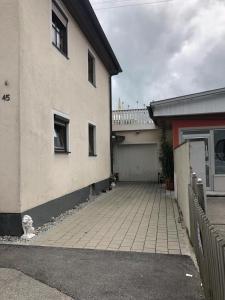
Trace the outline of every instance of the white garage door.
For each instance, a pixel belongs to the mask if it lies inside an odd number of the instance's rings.
[[[140,144],[142,145],[121,145],[117,147],[116,152],[114,157],[115,161],[116,170],[118,170],[119,174],[119,180],[122,181],[158,181],[159,163],[157,149],[157,144],[144,144],[146,145]]]

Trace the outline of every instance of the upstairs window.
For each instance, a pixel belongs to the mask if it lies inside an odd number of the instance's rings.
[[[91,51],[88,51],[88,79],[90,83],[95,86],[96,84],[95,68],[95,60],[94,56],[89,52]]]
[[[54,115],[54,148],[55,152],[66,153],[68,152],[68,128],[69,120],[57,115]]]
[[[53,1],[52,6],[52,42],[55,47],[63,54],[64,54],[66,57],[68,53],[67,46],[67,28],[68,20],[57,4]]]
[[[89,133],[89,156],[96,156],[96,126],[95,126],[91,124],[89,124],[89,129],[88,127]]]

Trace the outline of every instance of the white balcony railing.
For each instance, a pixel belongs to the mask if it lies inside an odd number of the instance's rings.
[[[112,116],[113,124],[118,125],[127,125],[132,124],[130,125],[139,124],[150,124],[154,122],[150,119],[149,114],[147,109],[132,109],[130,110],[121,110],[113,111]]]
[[[114,128],[118,129],[124,127],[128,129],[134,129],[134,127],[137,129],[144,129],[153,128],[154,124],[152,120],[151,120],[147,109],[131,109],[129,110],[117,110],[112,112],[112,124]]]

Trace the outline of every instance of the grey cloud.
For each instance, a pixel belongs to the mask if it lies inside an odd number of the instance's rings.
[[[142,6],[134,8],[129,8],[101,11],[96,11],[98,17],[120,62],[124,72],[113,79],[113,98],[114,108],[116,108],[119,96],[126,105],[135,106],[138,99],[141,107],[143,103],[148,104],[150,100],[156,100],[225,86],[225,8],[225,3],[220,0],[195,0],[181,1],[175,0],[174,2],[162,5],[152,6]]]

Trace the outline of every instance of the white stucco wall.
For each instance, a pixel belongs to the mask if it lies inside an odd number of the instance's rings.
[[[4,79],[8,79],[10,83],[9,90],[13,99],[10,104],[1,102],[0,117],[0,133],[4,138],[4,143],[0,142],[0,187],[1,195],[6,200],[0,205],[4,205],[4,212],[21,212],[94,183],[110,177],[110,166],[109,75],[104,66],[75,22],[64,7],[62,7],[68,18],[68,60],[52,45],[51,35],[52,31],[51,18],[51,0],[5,0],[0,2],[0,46],[0,56],[1,64],[0,75],[1,93],[4,92],[3,83]],[[70,134],[69,141],[71,154],[54,154],[54,122],[53,115],[56,111],[65,114],[70,120],[69,130]],[[97,140],[97,157],[88,157],[88,122],[96,124]],[[91,85],[88,80],[88,49],[94,54],[96,59],[96,88]],[[19,105],[19,86],[18,79],[20,83],[20,108]]]
[[[192,172],[195,172],[198,178],[202,179],[204,190],[206,190],[206,172],[205,163],[205,145],[204,141],[190,141],[190,166],[192,170]]]
[[[160,142],[161,134],[161,130],[159,129],[153,129],[149,130],[142,130],[128,131],[124,131],[114,132],[119,136],[124,136],[125,138],[123,144],[148,144],[155,143],[159,144]]]
[[[1,0],[0,3],[0,213],[4,212],[13,213],[20,211],[19,192],[19,72],[19,25],[18,2],[17,0]],[[12,99],[8,102],[4,102],[2,98],[4,94],[9,94]],[[6,80],[9,85],[4,85]]]
[[[176,194],[179,206],[182,212],[184,220],[185,225],[189,232],[190,234],[190,218],[189,201],[188,186],[190,182],[190,152],[189,150],[190,146],[188,142],[181,145],[175,149],[174,154],[174,170],[176,181],[175,180],[176,188]]]

